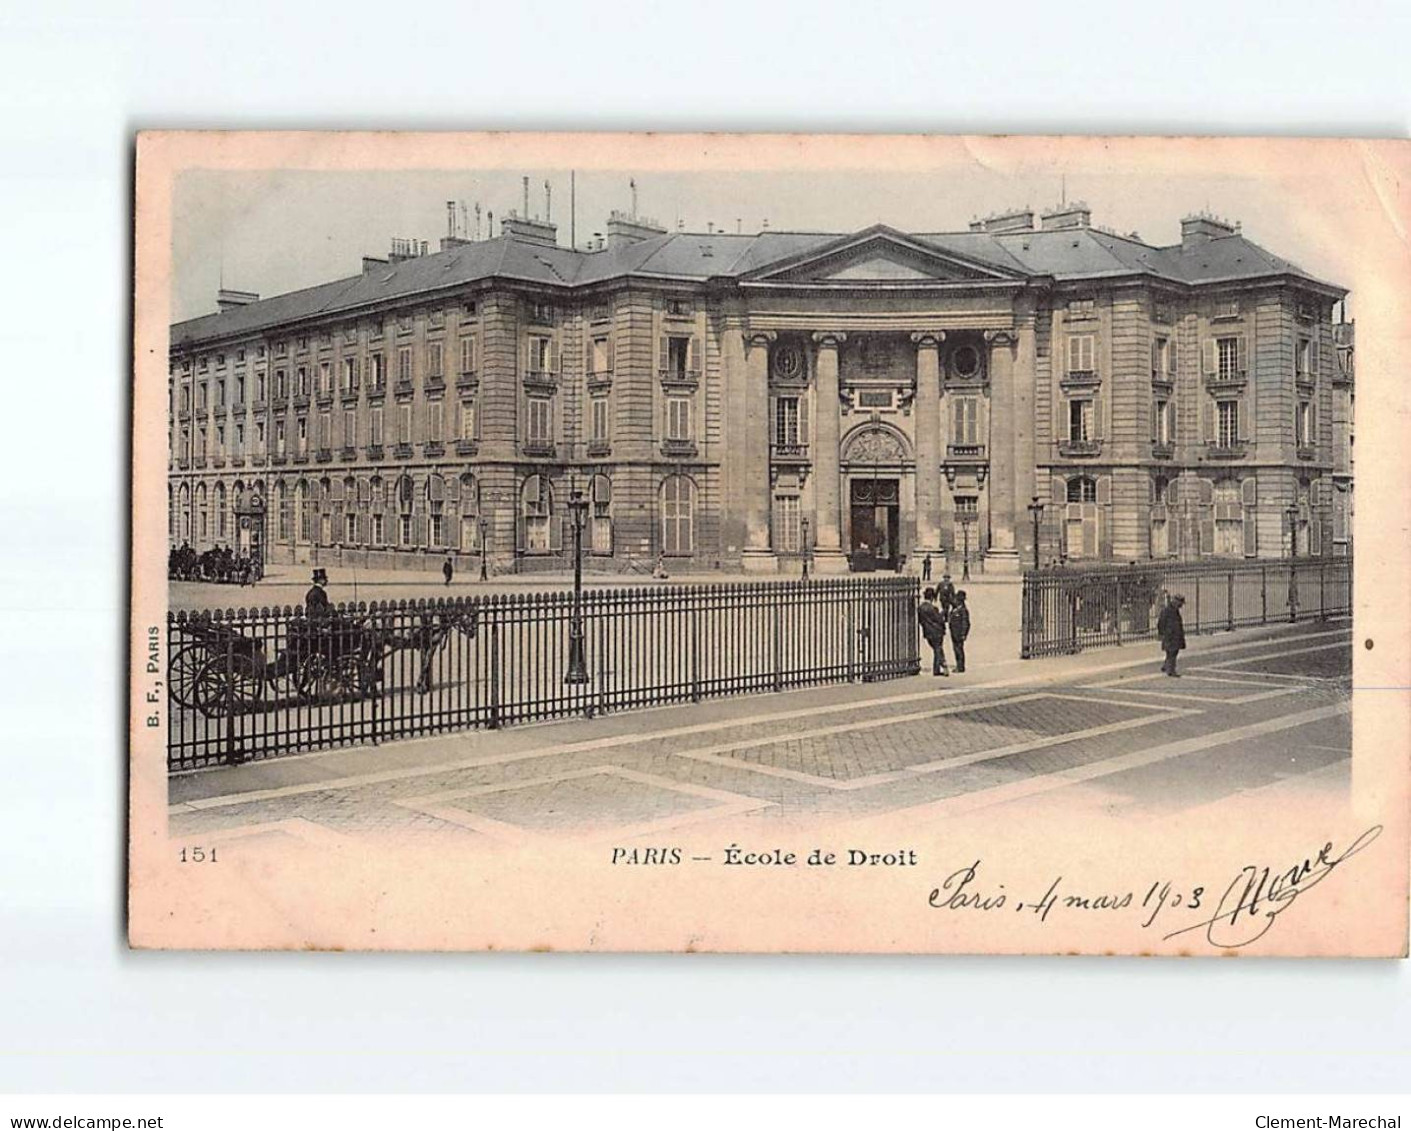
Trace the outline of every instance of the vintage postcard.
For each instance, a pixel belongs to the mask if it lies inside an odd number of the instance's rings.
[[[1400,371],[1411,345],[1406,142],[1337,140],[280,133],[143,133],[136,159],[129,934],[137,947],[1405,956],[1408,906],[1408,389]]]

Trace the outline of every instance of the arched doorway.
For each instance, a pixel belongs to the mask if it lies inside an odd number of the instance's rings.
[[[911,502],[913,463],[910,446],[902,434],[876,419],[855,429],[842,443],[845,490],[843,543],[853,572],[898,571],[910,547],[914,525]]]

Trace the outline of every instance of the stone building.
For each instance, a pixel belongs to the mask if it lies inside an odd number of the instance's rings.
[[[663,556],[672,572],[797,570],[807,548],[818,572],[916,567],[924,556],[982,555],[988,571],[1032,562],[1037,498],[1039,559],[1253,557],[1344,552],[1350,540],[1351,333],[1332,319],[1346,293],[1243,238],[1237,226],[1202,214],[1182,220],[1180,243],[1161,247],[1092,226],[1087,207],[1075,204],[1042,214],[1020,211],[973,222],[967,232],[907,234],[879,224],[853,234],[676,232],[618,213],[588,248],[560,247],[553,224],[511,215],[490,240],[442,239],[439,252],[406,240],[353,276],[274,298],[222,290],[218,312],[172,326],[170,346],[170,535],[177,544],[259,546],[266,559],[378,567],[432,564],[453,553],[473,568],[485,551],[497,571],[563,568],[572,533],[567,503],[574,490],[586,497],[587,568],[645,571]]]

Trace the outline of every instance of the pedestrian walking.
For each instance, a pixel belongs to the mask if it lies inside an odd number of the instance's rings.
[[[932,577],[932,560],[931,556],[928,552],[923,558],[922,569],[922,578],[923,582],[929,582]]]
[[[445,586],[449,587],[452,581],[454,573],[454,568],[450,557],[448,554],[444,561],[442,570]]]
[[[1179,594],[1173,594],[1158,618],[1157,630],[1165,657],[1162,670],[1167,676],[1178,677],[1177,666],[1177,654],[1186,647],[1182,617],[1180,610],[1185,598]]]
[[[948,618],[948,624],[955,660],[955,670],[957,674],[965,673],[966,663],[964,645],[970,631],[970,616],[966,600],[966,591],[960,590],[955,593],[955,602]]]
[[[944,653],[944,643],[946,631],[946,617],[935,604],[936,592],[935,588],[927,588],[923,594],[923,600],[918,607],[918,620],[924,637],[932,652],[933,660],[933,676],[949,676]]]

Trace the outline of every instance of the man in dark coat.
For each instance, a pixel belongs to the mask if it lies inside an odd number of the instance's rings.
[[[924,591],[922,603],[918,606],[918,619],[923,635],[932,651],[933,659],[933,676],[949,676],[944,653],[944,642],[946,630],[946,617],[934,602],[936,594],[935,588],[929,588]]]
[[[327,571],[319,567],[313,571],[312,579],[313,583],[306,593],[304,600],[305,615],[311,620],[328,620],[332,614],[332,607],[325,588],[328,583]]]
[[[922,569],[922,581],[929,582],[932,576],[932,560],[931,556],[928,552],[923,558]]]
[[[964,644],[970,630],[970,618],[964,589],[955,593],[955,603],[947,620],[955,657],[955,670],[957,674],[965,672],[965,657]]]
[[[443,570],[444,584],[448,587],[452,581],[454,570],[450,556],[448,554],[443,563]]]
[[[1180,610],[1185,601],[1180,593],[1171,596],[1158,618],[1157,630],[1165,656],[1162,671],[1167,675],[1173,677],[1180,676],[1176,669],[1178,652],[1186,647],[1182,618]]]
[[[943,572],[941,583],[937,590],[937,594],[941,610],[948,618],[955,603],[956,589],[952,582],[951,575],[947,572]]]

